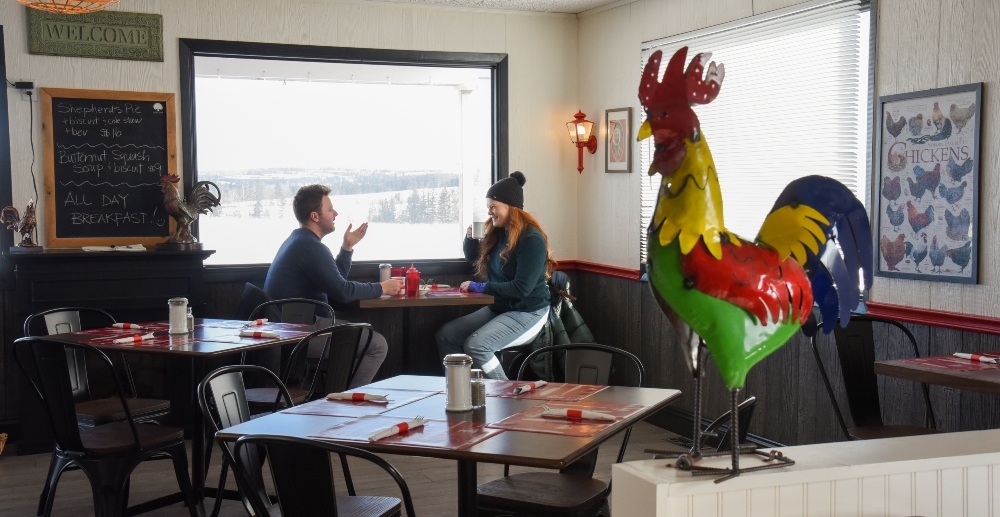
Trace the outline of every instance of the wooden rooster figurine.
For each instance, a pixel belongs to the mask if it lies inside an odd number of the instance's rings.
[[[200,214],[207,214],[212,208],[220,205],[221,192],[216,184],[208,181],[200,181],[194,184],[186,202],[182,199],[176,185],[179,181],[178,175],[166,175],[160,178],[161,190],[164,194],[164,204],[166,212],[176,220],[176,228],[173,234],[165,243],[167,248],[174,249],[199,249],[200,245],[191,233],[191,224],[198,219]],[[214,194],[208,187],[214,187]]]
[[[861,269],[866,289],[871,284],[872,266],[871,233],[866,209],[844,185],[827,177],[811,176],[792,181],[779,196],[754,242],[746,241],[728,231],[724,224],[721,190],[712,156],[692,105],[710,103],[719,94],[725,68],[712,62],[704,73],[710,54],[696,55],[684,72],[687,47],[679,49],[669,62],[661,82],[658,77],[662,52],[652,54],[642,75],[638,94],[647,116],[637,139],[654,138],[654,153],[649,173],[663,175],[654,212],[648,230],[648,276],[653,295],[681,335],[687,364],[695,379],[695,438],[687,463],[699,459],[702,346],[707,347],[732,395],[732,429],[738,428],[738,396],[750,368],[779,348],[810,319],[814,300],[819,305],[825,332],[832,331],[838,318],[844,326],[860,300]],[[738,433],[733,432],[732,469],[720,469],[728,478],[740,474]],[[814,322],[806,330],[816,331]]]
[[[0,223],[6,224],[7,228],[21,234],[21,241],[17,246],[22,249],[31,248],[40,248],[37,242],[36,231],[37,222],[35,212],[35,204],[34,199],[30,199],[25,209],[24,215],[22,218],[14,206],[6,206],[0,213]]]

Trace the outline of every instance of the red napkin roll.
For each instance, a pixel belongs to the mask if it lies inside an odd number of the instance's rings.
[[[532,391],[535,389],[545,386],[548,382],[540,380],[541,381],[537,381],[519,385],[514,389],[513,394],[518,395]]]
[[[269,331],[259,331],[245,330],[240,332],[240,337],[265,338],[280,338],[280,336],[277,332]]]
[[[146,335],[126,337],[113,340],[113,344],[128,344],[137,343],[141,342],[145,340],[151,339],[155,336],[151,333]]]
[[[418,428],[423,426],[425,421],[423,417],[418,417],[408,422],[401,422],[377,432],[368,437],[368,440],[373,442],[378,440],[405,432],[409,430]]]
[[[544,405],[541,417],[554,418],[581,419],[592,420],[615,421],[616,417],[612,415],[595,411],[572,409],[552,409]]]
[[[348,392],[346,393],[331,393],[327,395],[327,400],[339,400],[362,401],[366,401],[380,403],[388,403],[386,395],[369,394],[357,392]]]
[[[128,329],[144,329],[147,328],[136,324],[128,323],[116,323],[112,325],[113,328]]]

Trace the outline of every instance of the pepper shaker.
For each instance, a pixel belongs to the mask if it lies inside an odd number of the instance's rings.
[[[484,407],[486,402],[486,388],[483,376],[483,373],[481,369],[471,369],[471,391],[472,405],[476,408]]]

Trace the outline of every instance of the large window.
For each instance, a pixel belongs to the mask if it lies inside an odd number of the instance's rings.
[[[792,179],[817,174],[835,178],[851,188],[867,207],[870,160],[871,81],[869,59],[869,2],[854,0],[827,0],[796,6],[727,25],[644,44],[641,67],[655,50],[664,51],[660,75],[676,48],[689,46],[688,59],[701,52],[712,52],[712,60],[725,65],[726,73],[719,96],[712,103],[694,107],[713,155],[723,194],[726,227],[745,238],[753,239],[780,192]],[[651,137],[639,146],[642,179],[641,263],[645,264],[647,228],[661,179],[660,175],[646,176],[652,155]]]
[[[192,161],[199,181],[212,181],[221,188],[223,205],[199,220],[199,239],[216,252],[206,263],[215,265],[268,263],[290,231],[298,226],[291,205],[297,188],[314,183],[329,185],[336,216],[336,232],[323,240],[336,254],[347,226],[369,222],[368,236],[355,248],[354,261],[391,261],[461,258],[461,238],[498,170],[497,66],[489,62],[428,63],[375,60],[369,64],[352,59],[263,59],[241,56],[194,53],[193,59],[194,137],[190,142],[197,150]]]

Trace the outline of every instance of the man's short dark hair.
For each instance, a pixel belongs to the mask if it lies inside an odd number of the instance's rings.
[[[330,194],[331,191],[329,187],[322,185],[315,184],[301,187],[297,192],[293,201],[293,211],[297,220],[301,223],[305,223],[309,221],[312,212],[321,212],[322,208],[322,199]]]

